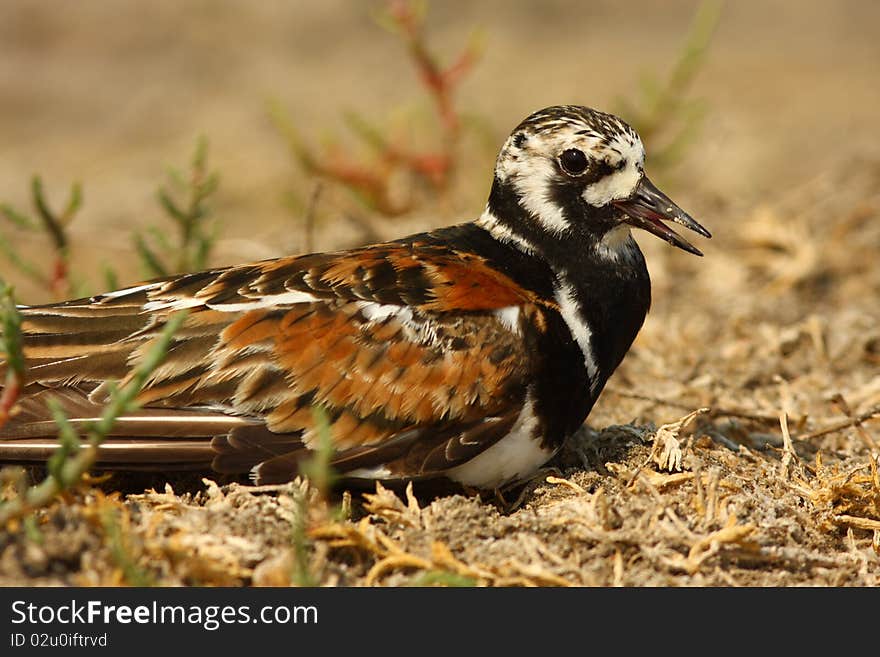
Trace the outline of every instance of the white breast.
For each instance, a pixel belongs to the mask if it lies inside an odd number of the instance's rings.
[[[538,424],[532,401],[528,398],[516,422],[508,435],[469,461],[448,471],[445,475],[454,481],[469,486],[488,489],[496,488],[505,483],[524,479],[533,473],[553,456],[555,450],[543,448],[535,434]]]

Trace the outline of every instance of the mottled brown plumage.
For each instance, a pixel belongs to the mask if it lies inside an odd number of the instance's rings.
[[[99,466],[140,468],[211,468],[224,473],[249,472],[262,483],[289,480],[297,474],[299,461],[319,444],[319,406],[327,420],[334,467],[351,478],[405,480],[443,476],[471,485],[492,486],[524,476],[544,462],[581,423],[638,331],[650,303],[650,287],[642,257],[626,226],[640,226],[687,250],[698,252],[660,221],[668,218],[709,235],[649,183],[642,170],[643,150],[636,134],[619,119],[581,107],[565,106],[538,112],[518,126],[500,154],[489,202],[480,220],[373,246],[332,253],[308,254],[176,276],[85,299],[21,309],[26,379],[19,411],[0,431],[0,461],[35,462],[50,455],[56,430],[45,402],[54,398],[80,429],[100,414],[110,382],[127,381],[173,313],[185,309],[187,317],[138,397],[142,409],[119,420],[99,454]]]
[[[491,416],[518,413],[528,357],[523,342],[491,312],[520,303],[536,314],[541,302],[476,256],[415,241],[335,253],[292,257],[134,286],[130,291],[49,306],[23,309],[24,352],[28,365],[26,396],[43,403],[50,396],[62,402],[73,418],[98,414],[105,380],[126,380],[131,367],[148,351],[170,314],[185,307],[189,314],[174,339],[162,364],[153,372],[137,399],[143,407],[157,411],[141,413],[138,425],[123,422],[112,434],[163,437],[168,433],[166,415],[157,409],[192,409],[179,417],[182,423],[217,415],[222,419],[212,430],[225,429],[226,417],[262,418],[266,428],[247,425],[214,442],[219,470],[249,469],[265,459],[291,454],[294,465],[299,451],[316,443],[314,405],[324,407],[330,420],[330,435],[341,461],[367,462],[366,454],[383,446],[392,436],[410,432],[412,442],[424,427],[444,427],[446,440]],[[29,402],[29,413],[16,416],[3,430],[3,437],[51,438],[56,431],[44,408]],[[177,461],[180,443],[157,441],[150,451],[142,440],[141,452],[161,460],[161,445],[167,445],[169,461]],[[408,309],[371,320],[364,313],[391,304]],[[455,465],[455,458],[418,465],[423,474]],[[295,291],[312,299],[286,304],[282,296]],[[465,314],[442,313],[445,307],[461,308]],[[248,456],[234,456],[244,448]]]

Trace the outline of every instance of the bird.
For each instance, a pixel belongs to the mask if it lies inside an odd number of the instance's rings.
[[[49,402],[63,409],[74,428],[81,431],[101,413],[113,383],[125,384],[175,313],[187,311],[160,365],[151,372],[137,398],[138,408],[119,417],[97,452],[97,468],[165,471],[196,470],[249,477],[257,484],[281,484],[296,479],[305,460],[329,442],[329,467],[348,483],[444,481],[475,489],[495,489],[527,480],[580,428],[642,327],[651,303],[651,284],[645,260],[631,229],[642,229],[695,256],[703,253],[666,224],[672,221],[708,239],[712,235],[651,182],[645,173],[645,150],[638,133],[618,116],[579,105],[557,105],[534,112],[517,125],[499,151],[485,208],[477,219],[381,243],[339,251],[301,254],[155,279],[83,299],[19,307],[26,374],[15,415],[0,429],[0,463],[43,463],[58,446]]]

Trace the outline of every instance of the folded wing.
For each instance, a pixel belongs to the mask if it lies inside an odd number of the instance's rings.
[[[524,321],[542,313],[541,304],[474,254],[415,242],[379,245],[353,251],[288,258],[158,280],[93,298],[23,309],[23,340],[28,371],[21,413],[0,430],[0,460],[32,461],[46,458],[56,431],[45,408],[46,397],[56,398],[80,427],[99,414],[107,393],[107,381],[126,381],[129,371],[148,351],[171,313],[185,309],[189,315],[171,343],[166,359],[153,373],[138,398],[143,408],[118,422],[101,453],[101,464],[128,467],[201,467],[209,461],[219,472],[253,471],[259,481],[284,481],[296,475],[298,461],[322,439],[320,420],[314,409],[322,407],[336,467],[355,476],[388,478],[430,476],[468,460],[504,436],[518,416],[525,399],[529,356],[527,327],[542,324]]]

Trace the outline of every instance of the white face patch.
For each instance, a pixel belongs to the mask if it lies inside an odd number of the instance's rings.
[[[511,183],[519,196],[522,206],[532,214],[541,224],[544,228],[555,234],[562,234],[571,227],[561,208],[550,200],[550,184],[558,175],[555,163],[551,159],[541,158],[528,160],[523,172],[518,172],[510,178]]]
[[[632,141],[619,138],[613,142],[609,148],[615,149],[609,158],[609,163],[613,165],[623,159],[626,163],[623,169],[607,175],[584,189],[582,197],[587,203],[595,207],[601,207],[613,201],[628,198],[633,194],[643,175],[644,150],[641,141],[637,138]]]
[[[630,197],[635,190],[643,174],[644,148],[640,139],[634,131],[616,117],[606,115],[599,123],[578,119],[574,117],[542,123],[539,131],[518,133],[511,136],[502,149],[495,167],[496,177],[510,186],[516,194],[522,207],[547,231],[561,237],[570,230],[573,217],[567,217],[559,203],[555,201],[555,186],[568,183],[558,161],[562,153],[570,149],[581,150],[592,163],[605,162],[613,168],[622,164],[620,170],[613,170],[588,185],[589,176],[585,176],[581,196],[586,203],[594,207],[602,207],[613,201]],[[573,174],[569,180],[571,185],[578,185],[577,175]]]

